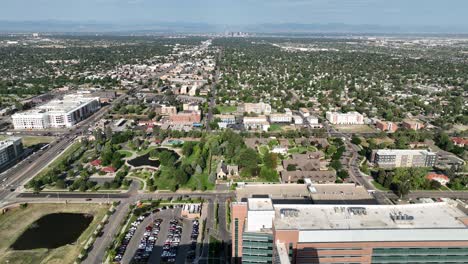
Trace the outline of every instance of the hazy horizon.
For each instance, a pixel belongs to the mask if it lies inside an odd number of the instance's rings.
[[[468,28],[468,21],[465,17],[465,12],[468,8],[468,1],[458,0],[441,1],[437,0],[327,0],[239,0],[235,1],[217,0],[194,1],[188,0],[162,1],[140,0],[82,0],[78,1],[64,0],[17,0],[3,3],[0,15],[2,21],[69,21],[87,23],[135,24],[173,22],[195,23],[219,25],[283,24],[287,23],[306,24],[337,24],[360,25],[399,26],[424,26]]]

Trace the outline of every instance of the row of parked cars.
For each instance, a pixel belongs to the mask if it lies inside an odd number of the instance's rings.
[[[118,247],[116,256],[114,258],[114,262],[117,263],[121,263],[122,259],[124,255],[128,245],[131,239],[134,235],[138,227],[144,219],[146,217],[142,216],[139,216],[135,221],[130,224],[130,227],[125,235],[125,236],[120,246]]]
[[[172,219],[170,222],[167,238],[163,246],[163,250],[161,254],[161,258],[163,261],[170,262],[175,262],[176,260],[177,253],[178,247],[179,246],[182,234],[183,227],[183,223],[176,219]]]
[[[196,254],[195,251],[196,249],[197,241],[199,234],[199,221],[197,220],[193,220],[192,223],[191,243],[191,247],[187,254],[187,258],[188,260],[192,260],[194,259]]]
[[[160,231],[160,227],[163,220],[161,219],[155,219],[154,222],[147,226],[144,233],[137,250],[133,258],[133,263],[147,263],[151,255],[158,237]]]

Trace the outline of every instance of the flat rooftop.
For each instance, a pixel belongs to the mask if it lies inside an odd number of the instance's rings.
[[[434,153],[423,149],[413,149],[415,150],[407,149],[381,149],[376,151],[376,153],[379,155],[410,155],[421,154],[425,154]]]
[[[251,211],[272,211],[273,209],[273,204],[271,199],[267,198],[250,198],[248,204],[248,210]]]
[[[240,201],[249,198],[257,196],[264,196],[272,198],[280,198],[284,199],[293,198],[302,198],[305,196],[309,197],[309,192],[305,184],[270,184],[248,183],[244,184],[246,185],[239,186],[236,190],[237,200]]]
[[[313,191],[310,194],[313,201],[318,204],[330,202],[330,203],[341,204],[353,203],[359,201],[364,201],[371,204],[375,204],[376,202],[374,199],[363,186],[357,186],[354,184],[313,184],[310,189]]]
[[[72,95],[66,95],[63,99],[59,100],[53,100],[45,104],[29,110],[22,112],[13,114],[17,116],[36,114],[42,114],[46,112],[49,113],[66,113],[74,110],[79,108],[83,105],[95,100],[99,100],[99,97],[86,97],[80,94],[74,94]]]
[[[352,204],[359,203],[374,204],[376,203],[372,196],[367,191],[364,187],[353,184],[312,184],[310,189],[306,184],[267,184],[249,183],[239,186],[236,190],[237,200],[240,201],[254,197],[268,197],[277,200],[293,200],[304,199],[311,200],[317,204],[329,203],[338,204]]]
[[[283,205],[275,205],[275,218],[274,223],[276,229],[322,230],[348,230],[371,229],[430,229],[453,228],[466,228],[468,227],[463,221],[468,223],[466,215],[457,208],[446,203],[434,203],[431,204],[389,205]]]

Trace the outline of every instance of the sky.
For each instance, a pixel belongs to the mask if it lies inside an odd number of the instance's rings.
[[[434,26],[459,26],[468,27],[468,0],[163,0],[17,0],[0,0],[0,20],[23,21],[48,20],[57,20],[81,22],[141,23],[152,22],[191,22],[224,25],[238,25],[272,23],[286,23],[319,24],[340,23],[358,25],[384,25],[399,26],[403,25]]]

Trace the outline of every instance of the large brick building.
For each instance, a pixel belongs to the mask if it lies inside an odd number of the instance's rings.
[[[400,205],[328,205],[306,204],[275,204],[270,198],[251,198],[245,201],[232,204],[232,249],[233,263],[292,263],[296,264],[315,263],[358,263],[362,264],[379,263],[468,263],[468,216],[453,204],[443,203]]]

